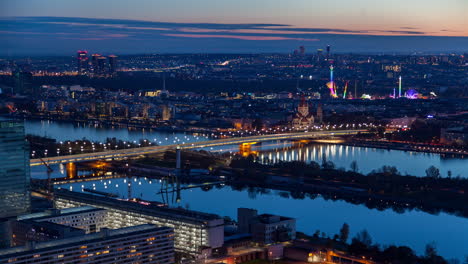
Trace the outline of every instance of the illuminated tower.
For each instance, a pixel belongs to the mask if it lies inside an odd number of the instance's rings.
[[[403,77],[399,76],[399,96],[397,97],[401,98],[402,86],[402,78]]]
[[[331,65],[330,68],[330,81],[328,84],[327,82],[327,86],[330,90],[330,95],[334,98],[336,98],[337,97],[335,89],[335,86],[333,73],[334,69],[333,65]]]
[[[88,68],[88,60],[87,51],[83,51],[79,50],[78,52],[77,50],[77,65],[79,74],[85,74]]]

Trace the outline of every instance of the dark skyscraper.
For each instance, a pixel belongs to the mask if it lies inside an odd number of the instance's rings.
[[[97,58],[97,66],[96,70],[97,74],[105,74],[106,72],[107,65],[107,61],[106,57],[102,56],[98,57]]]
[[[14,93],[19,94],[29,94],[33,92],[32,85],[32,80],[33,76],[31,72],[21,71],[17,71],[12,75],[14,76],[15,84]]]
[[[98,54],[92,54],[91,57],[91,62],[93,73],[97,74],[98,64],[98,58],[102,55]]]
[[[83,74],[87,72],[88,68],[88,60],[87,51],[83,51],[79,50],[77,53],[77,62],[78,72],[79,74]]]
[[[330,58],[331,46],[329,45],[327,45],[326,52],[327,52],[326,56],[327,62]]]
[[[113,55],[111,55],[108,57],[109,65],[109,72],[110,74],[114,74],[116,72],[117,66],[117,56]]]
[[[301,56],[304,56],[305,54],[305,47],[304,46],[300,46],[299,48],[299,52]]]
[[[0,178],[2,179],[0,183],[0,248],[4,247],[9,245],[11,236],[8,222],[5,218],[16,216],[30,211],[30,191],[29,144],[25,140],[24,123],[20,122],[0,119]]]

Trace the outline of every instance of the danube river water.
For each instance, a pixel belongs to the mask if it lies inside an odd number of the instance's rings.
[[[209,191],[198,188],[181,191],[181,199],[178,203],[172,194],[163,198],[159,193],[161,187],[159,181],[136,177],[131,179],[131,196],[154,201],[170,200],[172,206],[180,206],[235,218],[237,207],[246,207],[258,209],[260,213],[273,213],[297,218],[297,229],[312,235],[317,229],[331,236],[337,233],[343,223],[347,222],[351,228],[351,236],[363,229],[367,229],[375,242],[384,245],[407,245],[415,249],[419,254],[423,254],[425,245],[434,241],[440,254],[447,258],[463,259],[468,253],[468,219],[444,213],[435,215],[415,210],[399,213],[389,209],[384,210],[370,209],[363,205],[357,205],[341,201],[327,200],[320,196],[314,199],[307,196],[303,199],[286,198],[275,191],[264,193],[246,190],[237,191],[228,186],[213,187]],[[396,166],[401,172],[423,176],[426,168],[433,165],[441,169],[443,176],[450,169],[454,176],[460,175],[467,177],[468,167],[466,159],[459,158],[447,159],[435,154],[431,154],[334,145],[312,145],[300,148],[291,148],[289,143],[276,142],[255,146],[253,150],[258,150],[260,159],[281,160],[313,160],[321,162],[323,153],[339,167],[344,167],[348,169],[351,162],[355,159],[361,172],[367,172],[385,165]],[[102,141],[109,137],[130,141],[137,141],[141,139],[156,140],[160,144],[197,140],[207,140],[206,136],[180,133],[165,133],[148,130],[130,130],[119,128],[103,128],[65,123],[41,121],[26,121],[26,133],[54,138],[60,141],[86,138],[91,140]],[[78,191],[87,188],[114,193],[124,198],[128,195],[127,179],[112,179],[62,185],[62,187]],[[46,170],[42,167],[31,167],[32,178],[46,178]],[[65,177],[65,172],[63,166],[55,165],[52,177]],[[213,151],[236,151],[236,146],[230,148],[218,148]]]
[[[346,146],[340,145],[313,145],[300,148],[289,149],[290,143],[284,142],[275,142],[275,144],[267,143],[253,148],[260,151],[260,157],[263,161],[267,159],[275,161],[284,160],[288,161],[295,160],[315,161],[321,163],[324,155],[329,160],[333,161],[337,168],[349,169],[351,162],[356,161],[360,172],[368,173],[385,165],[395,166],[401,173],[419,176],[425,176],[425,170],[432,165],[439,168],[442,176],[447,176],[449,169],[453,176],[468,177],[468,157],[444,157],[438,154],[417,152]],[[108,138],[114,137],[121,140],[137,142],[141,139],[146,139],[161,145],[199,141],[208,139],[207,135],[165,132],[146,129],[129,130],[125,128],[102,127],[84,124],[77,124],[65,122],[43,121],[34,120],[25,122],[26,133],[54,138],[58,141],[85,139],[96,141],[104,141]],[[225,147],[207,149],[223,152],[227,151],[238,152],[237,145],[229,148]]]

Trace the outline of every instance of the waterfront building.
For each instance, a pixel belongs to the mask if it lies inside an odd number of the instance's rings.
[[[257,210],[245,208],[238,208],[238,232],[243,233],[248,233],[252,235],[252,240],[257,243],[268,244],[287,241],[294,240],[296,236],[296,219],[277,215],[265,214],[258,215]]]
[[[464,145],[468,145],[468,127],[462,127],[464,126],[460,127],[456,127],[445,129],[441,129],[441,135],[440,142],[444,144],[454,144],[462,146]]]
[[[17,221],[27,220],[31,220],[37,222],[49,222],[72,227],[78,228],[83,230],[87,233],[99,232],[101,228],[105,228],[107,225],[107,212],[105,209],[88,206],[81,207],[67,208],[62,210],[56,209],[50,209],[43,212],[24,215],[17,217]]]
[[[177,252],[194,257],[198,257],[202,256],[202,250],[208,248],[218,248],[222,246],[224,241],[224,220],[216,215],[176,208],[169,208],[143,203],[120,200],[83,193],[69,191],[64,189],[58,189],[54,191],[55,199],[55,204],[56,208],[67,208],[88,205],[106,209],[108,214],[108,227],[113,228],[121,228],[140,224],[149,223],[174,228],[175,238],[174,236],[175,249]]]
[[[36,243],[32,242],[26,245],[0,250],[0,263],[11,263],[20,264],[33,263],[37,264],[44,263],[52,264],[57,263],[146,263],[174,264],[174,236],[173,229],[166,227],[160,227],[150,224],[135,226],[113,230],[107,229],[102,229],[101,232],[79,236]]]

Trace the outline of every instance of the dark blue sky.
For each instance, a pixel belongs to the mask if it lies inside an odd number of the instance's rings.
[[[468,0],[400,0],[386,1],[364,0],[296,0],[292,1],[274,0],[242,0],[230,1],[208,0],[134,0],[130,1],[118,0],[0,0],[0,55],[69,55],[80,49],[107,54],[154,53],[230,53],[289,52],[301,45],[305,46],[310,53],[331,44],[336,52],[377,53],[403,53],[422,52],[429,53],[452,52],[460,53],[468,51]]]

